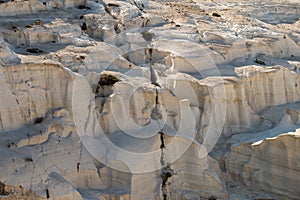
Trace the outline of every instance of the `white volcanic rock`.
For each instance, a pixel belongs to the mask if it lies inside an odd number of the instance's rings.
[[[2,66],[15,64],[20,62],[20,60],[16,54],[17,53],[13,52],[9,46],[9,44],[4,41],[3,38],[0,37],[0,65]]]
[[[56,20],[48,24],[29,25],[27,24],[28,28],[23,28],[16,27],[13,32],[9,27],[3,30],[1,34],[2,34],[4,39],[13,44],[19,46],[31,46],[36,45],[42,43],[47,43],[70,44],[74,44],[79,46],[83,45],[87,45],[88,43],[93,44],[86,38],[84,36],[79,25],[73,25],[65,22],[57,18]],[[39,22],[42,23],[44,22]]]
[[[299,77],[297,74],[279,66],[267,67],[250,66],[236,69],[237,74],[242,77],[245,77],[244,81],[245,85],[245,91],[248,91],[248,101],[251,107],[255,112],[260,111],[267,106],[274,106],[282,104],[291,103],[299,101],[300,95],[300,91],[298,86],[300,82]],[[267,79],[262,76],[268,76]],[[259,81],[260,78],[265,81]],[[258,92],[260,94],[258,98],[257,96]],[[256,74],[256,76],[252,76]]]
[[[1,130],[10,130],[18,128],[26,124],[33,124],[37,118],[44,117],[46,113],[52,109],[64,107],[70,110],[71,108],[72,94],[72,77],[69,72],[64,69],[60,66],[55,64],[37,63],[28,63],[19,65],[7,67],[1,69],[3,75],[1,80],[5,84],[1,84],[3,88],[2,92],[6,91],[6,95],[4,95],[7,99],[1,98],[2,104],[0,105],[13,105],[10,107],[3,107],[1,110]],[[48,77],[54,77],[49,79]],[[11,109],[15,109],[15,112]]]
[[[65,180],[61,175],[55,172],[51,172],[49,175],[48,182],[48,186],[47,188],[49,192],[49,196],[54,199],[70,199],[68,200],[77,199],[82,199],[82,198],[78,191],[75,190],[70,183]]]
[[[46,6],[41,3],[41,2],[37,0],[32,0],[24,1],[20,0],[22,1],[14,1],[0,4],[0,16],[14,16],[24,14],[32,14],[36,12],[46,10]]]
[[[296,168],[297,164],[297,152],[299,148],[299,107],[295,107],[287,108],[279,109],[272,109],[272,114],[276,113],[277,116],[267,116],[277,118],[281,115],[281,118],[277,125],[272,129],[261,132],[255,133],[239,134],[234,136],[231,141],[233,143],[230,152],[225,155],[226,168],[231,181],[235,181],[248,187],[255,188],[266,191],[270,195],[279,199],[297,199],[299,196],[299,192],[292,186],[299,182],[298,173]],[[267,111],[270,115],[271,110]],[[296,108],[298,110],[292,110]]]
[[[1,130],[7,130],[20,127],[24,124],[24,120],[22,120],[21,115],[21,111],[17,104],[15,96],[14,96],[9,87],[9,85],[6,80],[5,75],[2,67],[0,72],[1,80],[1,97],[2,95],[1,102]]]
[[[227,195],[222,182],[222,176],[219,169],[216,161],[209,156],[199,159],[201,152],[201,148],[205,148],[205,147],[192,144],[179,159],[174,162],[175,163],[170,164],[170,168],[174,170],[174,174],[168,180],[168,189],[169,195],[176,199],[183,199],[190,195],[198,196],[196,195],[200,193],[202,197],[209,197],[214,195],[219,197],[221,199],[226,199]],[[188,142],[179,137],[166,137],[166,143],[165,160],[172,160],[172,156],[177,155],[173,152],[183,152],[182,148],[186,148],[185,143]],[[191,163],[188,165],[185,163]]]
[[[295,186],[299,185],[297,156],[300,118],[299,111],[300,91],[299,64],[300,53],[299,6],[295,0],[254,2],[242,1],[120,1],[110,0],[98,1],[82,0],[16,1],[10,2],[0,1],[0,199],[124,199],[129,200],[152,199],[257,199],[262,198],[297,199],[300,194]]]

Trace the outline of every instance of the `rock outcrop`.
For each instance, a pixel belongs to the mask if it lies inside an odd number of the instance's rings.
[[[292,106],[272,107],[263,112],[272,122],[278,124],[271,129],[262,132],[238,134],[234,136],[231,140],[232,143],[230,152],[226,153],[225,158],[225,165],[231,181],[240,183],[249,187],[268,192],[273,197],[280,199],[297,199],[299,196],[299,192],[292,187],[287,187],[287,184],[291,186],[297,184],[298,182],[297,176],[298,172],[296,168],[297,164],[297,155],[295,155],[299,147],[299,105]]]
[[[266,2],[228,1],[125,1],[57,0],[42,1],[31,0],[27,1],[0,1],[0,199],[150,199],[297,199],[300,195],[296,186],[300,183],[298,162],[300,111],[299,107],[300,95],[300,59],[299,5],[294,0]]]

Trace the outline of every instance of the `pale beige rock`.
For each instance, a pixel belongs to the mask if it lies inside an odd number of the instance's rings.
[[[4,90],[2,91],[11,91],[6,95],[9,99],[0,99],[4,101],[2,105],[8,104],[13,104],[14,109],[20,110],[8,115],[1,113],[11,112],[9,107],[3,107],[0,114],[9,117],[9,121],[5,122],[3,121],[5,118],[2,119],[2,130],[9,130],[18,128],[28,123],[31,124],[39,117],[44,117],[46,113],[55,108],[65,107],[67,109],[71,110],[72,90],[72,77],[68,71],[64,70],[61,66],[53,64],[45,64],[31,63],[8,67],[2,69],[4,76],[2,80],[8,84],[3,84]],[[54,77],[50,79],[47,77]],[[18,126],[13,124],[20,124]],[[42,75],[45,78],[41,78]]]
[[[0,6],[0,199],[124,199],[129,200],[152,199],[271,199],[298,199],[299,193],[296,187],[299,183],[297,156],[300,118],[299,111],[300,92],[299,71],[300,44],[299,21],[299,6],[295,0],[253,1],[188,1],[156,1],[136,0],[124,1],[106,0],[102,1],[80,0],[18,1],[8,2],[4,0]]]
[[[0,65],[2,66],[16,64],[20,62],[20,60],[16,54],[17,53],[13,52],[9,46],[9,44],[4,41],[3,38],[0,37]]]
[[[30,0],[26,1],[14,1],[0,4],[0,16],[14,16],[24,14],[32,14],[36,12],[46,10],[46,8],[40,1],[36,0]]]
[[[299,148],[299,128],[293,133],[283,134],[272,138],[268,138],[263,141],[255,143],[244,143],[236,147],[232,148],[232,152],[228,154],[225,160],[227,172],[230,176],[230,180],[238,182],[248,187],[262,189],[278,198],[275,199],[297,199],[299,196],[299,192],[295,189],[295,185],[299,182],[298,170],[294,168],[297,166],[297,152]]]

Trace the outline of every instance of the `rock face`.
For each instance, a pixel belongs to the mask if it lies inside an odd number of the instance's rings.
[[[300,57],[299,6],[296,1],[197,1],[96,1],[86,0],[40,1],[30,0],[26,1],[0,1],[0,199],[121,199],[125,200],[156,199],[299,199],[300,194],[297,186],[300,182],[298,158],[300,127]]]
[[[249,187],[270,192],[271,190],[271,195],[280,199],[297,199],[300,193],[292,187],[287,187],[281,184],[283,182],[290,185],[298,184],[297,176],[298,172],[294,169],[297,166],[295,158],[296,157],[295,153],[299,147],[299,128],[299,105],[297,104],[292,106],[289,104],[286,105],[277,107],[272,107],[263,111],[263,115],[276,125],[271,129],[260,132],[252,133],[245,133],[236,135],[230,139],[231,147],[231,151],[225,154],[225,165],[229,176],[232,181],[244,184]]]
[[[40,64],[34,63],[28,64],[12,66],[2,69],[3,77],[2,81],[4,81],[2,85],[4,94],[2,99],[1,105],[12,105],[10,106],[4,106],[1,110],[1,121],[2,119],[1,128],[3,130],[10,130],[19,128],[26,124],[40,123],[39,119],[43,118],[50,109],[63,107],[67,109],[72,107],[70,104],[72,96],[71,94],[72,90],[72,77],[68,72],[58,65],[42,63]],[[44,79],[40,77],[44,75]],[[49,76],[54,78],[48,78]]]
[[[259,145],[248,143],[244,143],[237,147],[232,149],[232,151],[225,160],[226,166],[228,170],[228,173],[232,181],[235,181],[255,189],[267,191],[274,197],[281,199],[298,199],[300,193],[292,186],[298,183],[297,177],[299,173],[294,167],[297,166],[297,162],[294,158],[296,157],[294,152],[298,151],[299,145],[299,128],[295,132],[281,135],[273,138],[268,138]]]
[[[46,8],[42,3],[42,2],[34,0],[29,0],[31,1],[13,1],[4,3],[4,2],[0,4],[0,8],[1,12],[0,16],[15,16],[23,14],[32,14],[38,11],[42,11],[47,9]]]

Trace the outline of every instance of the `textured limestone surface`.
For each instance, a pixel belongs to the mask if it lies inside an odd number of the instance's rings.
[[[117,200],[205,200],[300,199],[300,170],[300,57],[300,6],[297,0],[141,0],[0,0],[0,199]]]

